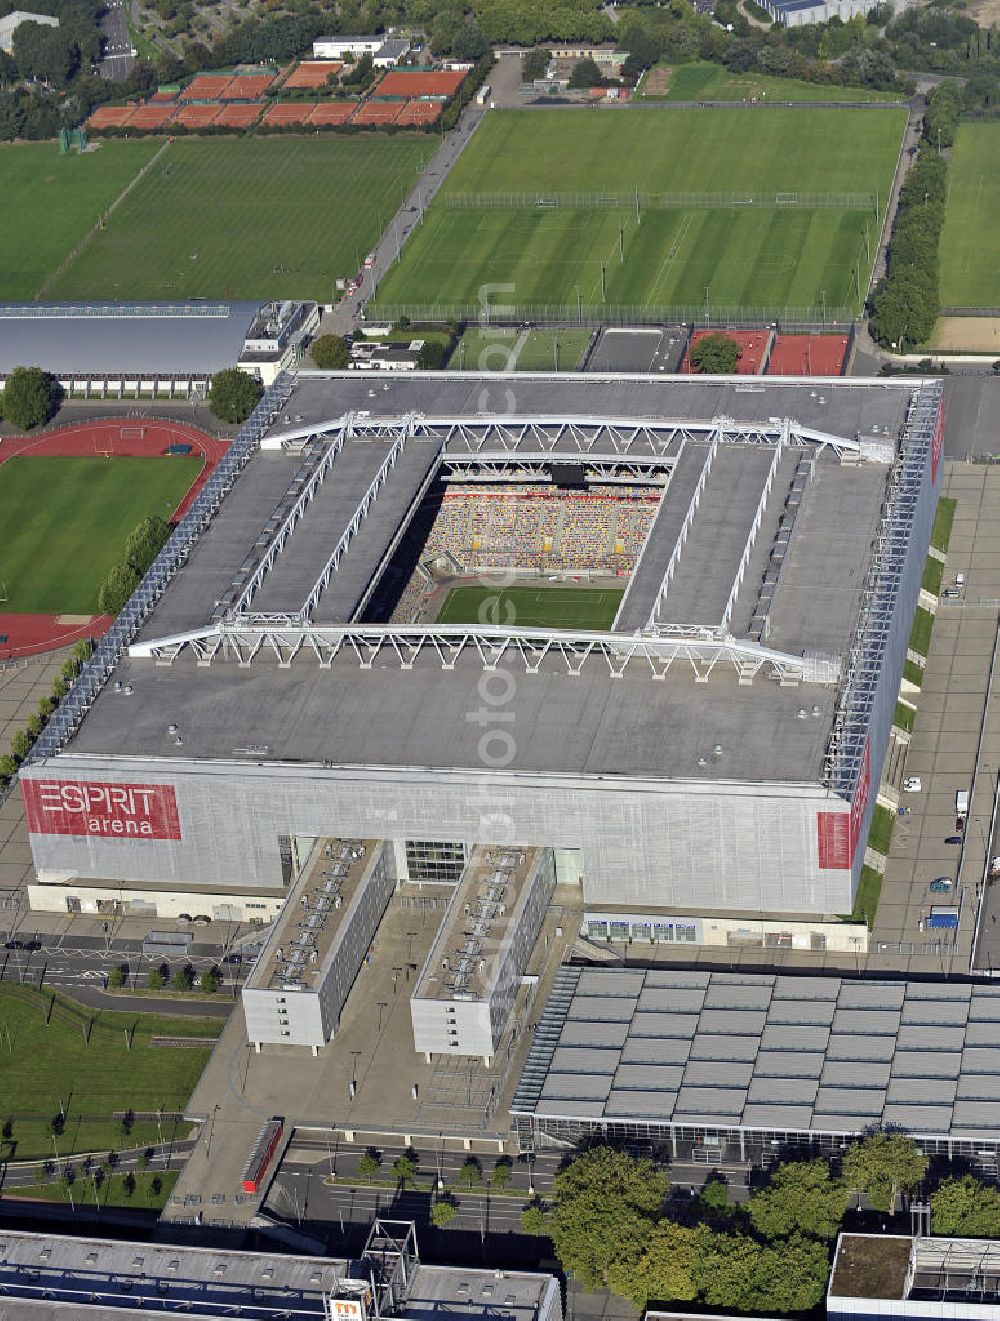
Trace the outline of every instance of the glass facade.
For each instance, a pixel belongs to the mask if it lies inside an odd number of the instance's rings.
[[[407,873],[411,882],[427,883],[458,884],[466,865],[466,849],[463,843],[409,840],[405,844]]]

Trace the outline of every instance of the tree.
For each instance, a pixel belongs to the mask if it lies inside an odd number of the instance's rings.
[[[338,335],[329,334],[320,336],[313,341],[310,347],[310,352],[317,367],[323,370],[340,370],[346,368],[350,361],[350,351],[348,343],[344,338]]]
[[[392,1168],[401,1187],[405,1188],[406,1184],[414,1180],[417,1172],[417,1163],[412,1153],[404,1152],[394,1162]]]
[[[199,981],[199,987],[202,992],[206,994],[214,994],[218,989],[220,982],[220,975],[218,969],[212,968],[204,971],[201,975]]]
[[[545,78],[551,58],[549,50],[542,48],[537,48],[527,52],[523,57],[521,77],[523,82],[527,83],[536,81]]]
[[[1000,1238],[1000,1190],[986,1185],[972,1175],[968,1174],[961,1177],[944,1180],[930,1198],[932,1214],[932,1233],[939,1235],[965,1237]]]
[[[129,563],[121,563],[113,567],[100,587],[98,595],[98,604],[101,611],[107,614],[118,615],[139,584],[140,579],[134,568]]]
[[[11,780],[17,772],[17,762],[13,755],[3,753],[0,757],[0,780],[5,781]]]
[[[898,1193],[913,1191],[925,1176],[929,1160],[919,1149],[913,1139],[897,1133],[874,1132],[851,1147],[845,1155],[842,1164],[842,1177],[848,1188],[862,1194],[874,1210],[892,1211]]]
[[[30,752],[31,746],[31,740],[25,730],[17,730],[12,736],[10,742],[11,753],[18,763],[23,762]]]
[[[370,1182],[378,1173],[381,1167],[381,1156],[372,1148],[368,1148],[361,1155],[358,1162],[358,1173]]]
[[[181,992],[186,992],[190,990],[193,984],[193,969],[188,965],[176,970],[171,978],[171,986],[174,991]]]
[[[456,60],[474,62],[482,58],[489,48],[489,44],[482,30],[476,21],[472,19],[463,23],[459,28],[452,43],[452,54]]]
[[[699,1290],[695,1280],[695,1268],[712,1236],[712,1231],[707,1227],[682,1225],[670,1220],[662,1220],[654,1227],[638,1260],[628,1264],[613,1264],[608,1273],[609,1286],[618,1294],[631,1300],[640,1310],[644,1310],[651,1299],[689,1301],[697,1298]]]
[[[692,348],[689,355],[691,364],[702,374],[732,374],[736,371],[740,356],[740,347],[737,341],[721,333],[713,333],[702,338]]]
[[[208,397],[211,410],[220,420],[233,424],[239,424],[246,420],[253,411],[263,392],[260,382],[253,376],[237,368],[222,369],[213,376]]]
[[[752,1275],[750,1296],[744,1306],[747,1310],[784,1313],[810,1311],[819,1304],[825,1293],[830,1267],[828,1247],[821,1242],[796,1236],[765,1247],[759,1252]]]
[[[416,364],[419,370],[436,370],[441,367],[447,348],[440,341],[425,339],[418,350]]]
[[[693,1267],[693,1279],[703,1297],[704,1302],[713,1307],[727,1310],[750,1310],[748,1299],[753,1295],[753,1277],[762,1249],[754,1240],[744,1235],[715,1233],[709,1232],[700,1255]]]
[[[522,1230],[527,1234],[534,1236],[545,1236],[550,1232],[549,1219],[542,1204],[537,1201],[533,1201],[522,1210],[520,1220]]]
[[[130,1199],[134,1195],[136,1188],[136,1179],[134,1173],[127,1171],[122,1179],[122,1188],[125,1196]]]
[[[832,1178],[828,1162],[823,1159],[782,1163],[777,1167],[767,1188],[753,1194],[747,1208],[753,1228],[765,1239],[785,1238],[800,1233],[823,1239],[835,1238],[848,1205],[849,1191],[841,1182]]]
[[[20,430],[28,430],[45,422],[53,415],[60,396],[60,389],[54,377],[38,367],[14,367],[8,376],[2,397],[2,416]]]
[[[576,63],[570,73],[567,85],[569,89],[584,89],[604,86],[604,77],[593,58],[585,58]]]
[[[479,1160],[473,1156],[468,1156],[458,1171],[458,1181],[471,1187],[482,1183],[482,1170]]]
[[[130,533],[125,544],[125,558],[140,577],[144,575],[152,564],[171,534],[171,526],[166,520],[158,516],[144,518]]]
[[[453,1200],[446,1198],[441,1198],[432,1205],[430,1215],[432,1224],[439,1229],[443,1229],[450,1225],[457,1215],[457,1208]]]
[[[43,722],[39,713],[33,712],[28,717],[26,721],[26,727],[33,740],[38,738],[43,726]]]
[[[583,1288],[591,1291],[605,1285],[611,1264],[625,1266],[639,1257],[659,1215],[669,1186],[668,1178],[647,1159],[637,1159],[604,1145],[587,1151],[554,1175],[555,1204],[552,1215],[552,1236],[556,1254],[566,1272],[575,1276]]]
[[[715,1173],[704,1184],[698,1197],[698,1201],[701,1211],[710,1217],[726,1213],[729,1208],[729,1191],[728,1184],[724,1176]]]
[[[117,990],[122,988],[125,983],[125,975],[121,967],[113,967],[108,974],[107,985],[110,990]]]
[[[490,1181],[491,1187],[501,1193],[506,1189],[512,1174],[512,1164],[509,1158],[505,1157],[497,1160],[494,1165]]]

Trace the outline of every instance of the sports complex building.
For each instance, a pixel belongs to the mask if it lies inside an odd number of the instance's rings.
[[[885,753],[942,474],[941,383],[773,378],[676,378],[416,373],[388,383],[380,375],[306,373],[280,377],[215,472],[37,744],[21,780],[38,880],[29,893],[34,907],[271,919],[290,897],[308,909],[314,866],[332,840],[365,841],[380,878],[457,887],[481,846],[525,855],[552,884],[576,886],[588,910],[776,914],[808,921],[850,911]],[[518,895],[552,892],[513,873],[482,880]],[[488,905],[495,932],[507,930],[498,898]],[[303,958],[321,966],[329,949],[320,941]]]

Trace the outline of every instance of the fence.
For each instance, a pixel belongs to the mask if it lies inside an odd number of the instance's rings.
[[[974,307],[952,306],[940,306],[939,315],[944,316],[975,318],[1000,318],[1000,307]]]
[[[764,326],[772,326],[787,333],[821,333],[836,327],[846,332],[855,320],[856,310],[846,306],[809,307],[731,307],[708,304],[653,306],[641,304],[539,304],[504,302],[484,308],[482,304],[376,303],[369,306],[368,315],[371,320],[396,322],[403,316],[416,323],[443,322],[462,324],[589,326],[672,326],[692,324],[702,327],[759,329]]]
[[[877,194],[853,192],[833,192],[829,193],[698,191],[654,193],[635,190],[630,192],[616,191],[495,192],[487,193],[454,192],[444,196],[446,209],[471,209],[475,210],[543,208],[668,210],[673,209],[737,209],[754,206],[766,209],[783,209],[788,208],[878,211]]]

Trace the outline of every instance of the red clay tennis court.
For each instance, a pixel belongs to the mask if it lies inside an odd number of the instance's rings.
[[[338,75],[344,67],[342,63],[334,61],[302,61],[293,71],[285,81],[284,87],[293,89],[298,88],[317,88],[325,86],[330,77]]]
[[[179,100],[184,101],[207,101],[220,99],[225,91],[233,80],[231,75],[197,75],[188,86],[181,91]]]
[[[761,373],[771,335],[771,331],[741,331],[700,329],[694,332],[681,367],[681,372],[687,374],[698,374],[690,362],[690,351],[706,336],[720,333],[736,341],[740,346],[740,355],[737,367],[737,375],[755,375]]]
[[[431,123],[438,119],[443,109],[443,103],[438,101],[412,100],[405,104],[395,121],[397,125],[419,125]]]
[[[93,110],[86,121],[87,126],[93,129],[98,129],[124,126],[128,121],[137,108],[134,104],[122,106],[101,106]]]
[[[792,335],[778,334],[772,349],[767,369],[768,375],[835,376],[843,374],[849,343],[848,335]]]
[[[134,111],[127,123],[129,128],[154,129],[161,128],[172,120],[177,113],[178,109],[176,103],[160,103],[141,106]]]
[[[352,119],[352,123],[356,125],[373,125],[388,124],[395,121],[403,106],[398,102],[382,102],[368,101],[361,105]]]
[[[430,96],[446,98],[452,96],[458,89],[467,76],[467,71],[461,70],[450,71],[422,72],[393,70],[384,77],[376,89],[376,95],[407,98],[412,97]]]
[[[169,461],[165,451],[176,445],[188,446],[204,460],[200,473],[173,514],[173,522],[182,517],[229,446],[229,440],[212,437],[198,428],[168,419],[118,418],[76,423],[28,436],[3,436],[0,440],[0,464],[18,455],[45,457],[135,456],[140,457],[162,456]],[[81,638],[102,636],[114,621],[107,615],[0,614],[0,660],[36,654],[72,644]]]
[[[357,108],[358,103],[355,99],[347,101],[334,101],[320,102],[314,106],[308,117],[307,124],[317,126],[342,124],[349,121]]]
[[[174,119],[175,124],[194,129],[208,126],[214,122],[221,108],[218,103],[201,104],[187,103],[180,107]]]
[[[292,104],[272,104],[265,113],[262,122],[266,125],[284,125],[305,123],[314,108],[314,103],[303,102]]]
[[[158,90],[148,98],[148,103],[162,103],[173,102],[177,100],[178,93],[176,91]]]
[[[239,129],[245,129],[251,127],[257,120],[264,106],[264,102],[256,102],[224,105],[219,109],[213,122],[214,127],[222,126]]]
[[[235,75],[220,95],[221,99],[229,101],[248,101],[261,99],[275,81],[277,76],[273,73],[246,75],[248,74]]]

